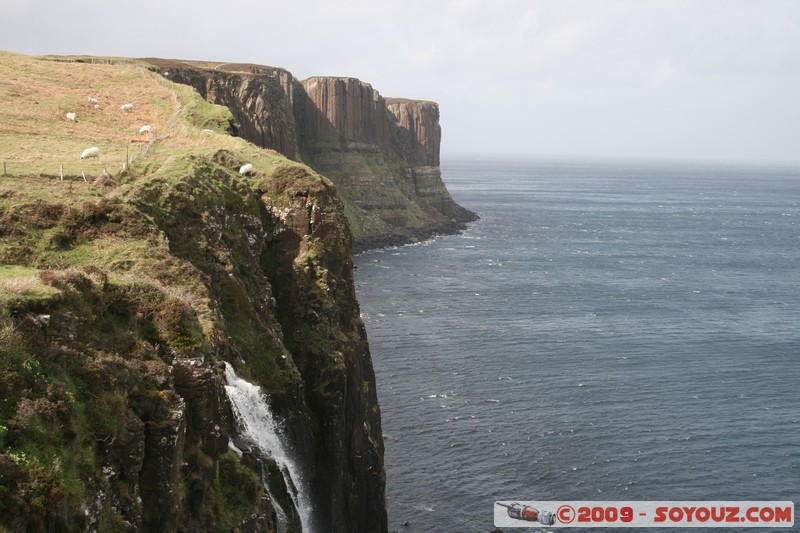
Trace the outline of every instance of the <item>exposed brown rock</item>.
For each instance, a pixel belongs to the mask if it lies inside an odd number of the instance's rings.
[[[0,232],[8,251],[3,256],[24,274],[14,289],[3,292],[0,323],[0,531],[237,531],[275,533],[278,502],[287,510],[288,532],[299,531],[299,517],[289,509],[289,485],[274,461],[238,432],[224,388],[226,362],[269,396],[272,413],[284,423],[291,448],[311,487],[316,531],[385,533],[387,527],[382,433],[371,361],[353,285],[353,239],[336,186],[307,166],[258,152],[236,140],[228,152],[204,145],[152,159],[143,173],[121,175],[118,189],[56,204],[35,197],[3,207]],[[306,102],[291,95],[299,85],[272,69],[252,65],[196,64],[185,74],[212,98],[236,103],[263,141],[281,145],[281,116],[292,117]],[[183,105],[174,120],[193,134],[209,107],[187,91],[180,91]],[[260,167],[255,176],[241,176],[238,169],[245,155]],[[352,139],[370,138],[368,120],[350,127]],[[217,130],[230,122],[229,114],[217,108],[212,119]],[[376,94],[366,85],[354,104]],[[69,257],[78,245],[82,251],[78,266]],[[186,64],[172,61],[166,66],[178,73]],[[349,104],[342,107],[343,117],[356,113]],[[271,100],[275,83],[284,93]],[[383,143],[368,149],[380,156]],[[413,192],[408,179],[400,188]]]
[[[387,98],[386,103],[388,108],[396,118],[398,125],[404,133],[402,142],[408,162],[415,167],[438,167],[440,163],[441,128],[439,124],[439,111],[438,104],[428,101],[413,100],[396,98]]]
[[[387,114],[385,100],[370,85],[354,78],[312,77],[302,82],[306,99],[302,116],[298,117],[303,125],[303,141],[307,148],[311,148],[320,143],[340,143],[357,150],[388,143],[390,138],[392,123],[391,116]]]
[[[340,77],[312,77],[300,83],[284,70],[265,66],[149,59],[174,81],[192,85],[209,101],[227,106],[236,118],[239,135],[260,146],[276,150],[293,159],[301,160],[333,181],[346,203],[354,207],[348,213],[355,237],[355,250],[360,251],[370,247],[411,242],[437,234],[457,232],[478,216],[454,203],[441,178],[439,156],[441,137],[438,106],[435,102],[383,97],[369,84],[354,78]]]
[[[228,107],[234,115],[236,134],[259,146],[275,150],[293,159],[298,158],[298,149],[293,106],[295,88],[299,84],[290,73],[283,69],[245,64],[196,62],[148,58],[148,62],[158,66],[168,78],[175,82],[193,86],[205,98],[210,102]]]
[[[344,199],[363,211],[350,214],[356,237],[356,250],[414,241],[438,233],[451,233],[463,229],[465,223],[476,219],[477,215],[455,204],[441,179],[439,156],[441,136],[438,105],[433,102],[402,99],[385,99],[368,84],[352,78],[314,77],[303,82],[305,97],[298,97],[296,108],[301,110],[301,151],[306,162],[333,180]],[[364,229],[360,219],[380,222]],[[412,213],[421,211],[426,214],[423,220]]]
[[[265,198],[285,197],[284,203],[271,209],[273,213],[279,213],[284,230],[273,246],[281,266],[276,273],[275,281],[277,306],[276,312],[293,359],[303,377],[303,402],[318,424],[311,443],[304,442],[304,421],[297,416],[289,425],[299,449],[314,457],[314,491],[321,531],[339,532],[360,531],[386,532],[387,526],[385,506],[385,476],[383,468],[383,440],[372,364],[363,323],[360,319],[353,278],[352,235],[344,222],[343,207],[334,187],[327,181],[302,168],[286,167],[278,170],[265,191]],[[295,409],[299,402],[296,390],[288,390],[285,394],[273,396],[275,407],[281,411]]]

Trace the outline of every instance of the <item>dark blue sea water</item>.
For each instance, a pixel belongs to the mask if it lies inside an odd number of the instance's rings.
[[[370,252],[357,257],[358,293],[374,359],[385,437],[390,530],[417,532],[485,532],[492,529],[494,500],[800,500],[800,167],[632,162],[459,160],[443,163],[444,178],[455,199],[483,217],[465,233],[414,246]]]

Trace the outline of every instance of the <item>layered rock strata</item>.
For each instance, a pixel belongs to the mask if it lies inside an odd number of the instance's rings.
[[[9,120],[6,141],[40,151],[39,156],[74,152],[85,135],[127,153],[126,144],[145,118],[158,126],[147,149],[121,169],[109,158],[107,180],[91,183],[75,171],[59,179],[19,170],[0,177],[0,531],[223,531],[299,533],[302,520],[314,523],[314,532],[385,532],[387,528],[381,423],[370,354],[353,283],[353,239],[341,200],[332,182],[305,165],[225,134],[235,119],[226,107],[211,105],[188,87],[165,82],[134,62],[63,58],[52,61],[0,53],[0,71],[15,74],[0,78],[0,91],[10,95],[0,106],[9,117],[19,110],[25,120]],[[313,514],[294,511],[292,485],[279,469],[276,458],[236,423],[226,390],[227,366],[264,393],[302,476]],[[135,105],[133,115],[105,105],[81,120],[80,127],[36,106],[57,94],[66,101],[87,105],[86,87],[103,88],[108,99],[128,90]],[[221,80],[211,86],[216,94],[244,94]],[[27,144],[31,122],[41,129],[42,145]],[[262,127],[263,138],[282,143],[280,128]],[[243,177],[238,169],[250,162],[255,172]],[[273,105],[256,97],[253,108]]]
[[[241,160],[222,150],[213,158],[195,158],[190,171],[171,182],[157,176],[142,178],[114,197],[74,209],[35,200],[0,216],[0,226],[6,231],[32,227],[23,242],[37,242],[62,227],[69,242],[89,243],[110,236],[131,248],[145,242],[148,255],[130,254],[108,272],[95,267],[49,268],[36,274],[52,296],[45,299],[20,298],[9,308],[0,305],[1,353],[8,365],[0,381],[0,524],[13,530],[204,531],[233,529],[269,533],[276,531],[275,506],[261,484],[267,478],[284,509],[292,506],[269,458],[239,439],[226,393],[223,361],[228,361],[268,394],[310,487],[317,532],[383,532],[387,529],[381,424],[369,347],[356,299],[353,278],[352,237],[333,184],[302,165],[290,162],[257,181],[237,176]],[[34,228],[29,221],[44,211],[49,218]],[[56,464],[41,463],[32,451],[4,453],[8,450],[33,450]],[[228,447],[232,441],[245,453],[239,459]],[[57,261],[47,256],[35,258],[44,264]]]
[[[151,59],[146,60],[156,66],[171,80],[193,86],[208,100],[228,107],[236,119],[236,133],[257,145],[275,150],[290,158],[303,161],[335,183],[345,203],[347,216],[354,234],[356,251],[372,247],[410,242],[436,234],[457,232],[478,216],[454,202],[441,178],[439,159],[441,136],[438,105],[433,102],[382,97],[372,86],[357,79],[336,77],[313,77],[300,82],[285,70],[255,65],[225,64]]]

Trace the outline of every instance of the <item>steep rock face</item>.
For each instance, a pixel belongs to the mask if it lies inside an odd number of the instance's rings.
[[[241,161],[221,150],[213,159],[195,158],[188,173],[171,182],[157,176],[139,179],[109,200],[86,204],[80,212],[41,202],[24,204],[0,220],[4,229],[26,228],[26,240],[49,239],[47,231],[64,224],[67,242],[87,242],[111,235],[120,242],[147,242],[147,256],[129,255],[123,264],[125,279],[111,282],[105,272],[93,267],[33,271],[54,296],[46,301],[23,299],[8,310],[0,305],[1,352],[10,369],[0,379],[0,444],[18,450],[35,443],[36,452],[63,462],[64,467],[44,464],[20,454],[0,454],[0,523],[16,531],[54,525],[59,528],[162,532],[228,530],[275,532],[275,505],[260,483],[265,468],[277,480],[281,474],[253,449],[238,459],[227,445],[237,432],[224,389],[223,360],[232,364],[270,395],[272,408],[282,421],[309,482],[318,532],[387,531],[381,424],[368,346],[355,295],[352,258],[352,236],[333,184],[302,165],[286,164],[254,180],[237,175]],[[19,214],[43,212],[53,219],[35,228]],[[286,486],[271,492],[289,506]],[[47,383],[68,383],[67,391]]]
[[[148,59],[175,81],[191,85],[210,101],[228,106],[235,117],[241,136],[260,146],[277,150],[288,157],[301,160],[334,182],[345,204],[345,210],[355,237],[355,250],[414,241],[439,233],[452,233],[463,229],[466,222],[476,220],[477,216],[454,202],[441,178],[439,155],[441,136],[438,106],[433,102],[384,98],[370,85],[354,78],[313,77],[299,83],[283,70],[253,65],[221,64]]]
[[[386,533],[382,432],[371,362],[353,285],[352,235],[334,184],[304,165],[226,134],[234,118],[226,107],[211,105],[188,87],[170,83],[129,61],[77,64],[67,57],[52,61],[0,53],[0,71],[29,77],[25,98],[9,89],[8,76],[0,77],[1,109],[9,117],[22,108],[26,120],[10,121],[9,142],[24,144],[30,132],[13,129],[34,121],[43,142],[32,147],[40,158],[76,151],[85,135],[126,155],[123,170],[107,159],[112,178],[91,183],[73,169],[62,180],[18,170],[0,177],[0,531],[186,531],[299,532],[302,517],[291,508],[292,483],[277,465],[288,463],[267,441],[285,435],[294,471],[313,510],[314,531]],[[291,79],[257,67],[217,65],[211,71],[227,73],[216,80],[195,79],[207,95],[242,102],[245,114],[292,117]],[[241,427],[229,403],[228,364],[242,379],[259,386],[282,430],[261,422],[257,432]],[[52,95],[97,111],[81,119],[82,133],[49,112],[25,114]],[[145,119],[156,126],[146,147],[127,160],[129,137]],[[104,103],[123,94],[134,102],[136,111],[127,114],[112,106],[92,107],[85,97],[88,85]],[[238,170],[245,161],[251,163],[255,173],[243,177]],[[269,100],[274,82],[285,93]],[[254,388],[249,396],[266,409]]]
[[[305,93],[306,102],[302,109],[302,115],[298,118],[302,126],[301,138],[306,149],[312,148],[317,144],[332,143],[336,144],[345,143],[346,147],[369,149],[390,141],[392,118],[387,114],[385,101],[370,85],[353,78],[312,77],[302,82]]]
[[[439,106],[434,102],[392,98],[388,98],[387,107],[396,118],[400,131],[400,149],[410,166],[406,173],[413,182],[416,195],[421,198],[423,203],[429,205],[445,216],[457,221],[474,220],[475,215],[454,202],[441,179],[440,158],[441,128],[439,124]]]
[[[0,380],[6,387],[2,411],[13,413],[4,445],[29,451],[0,455],[0,522],[14,531],[35,530],[165,531],[217,529],[242,524],[253,511],[266,518],[262,532],[274,531],[270,501],[259,498],[257,474],[239,467],[239,471],[255,490],[246,495],[223,478],[237,466],[221,466],[232,427],[220,375],[206,351],[175,348],[174,328],[194,314],[184,304],[151,285],[110,283],[104,273],[95,268],[40,271],[41,281],[54,289],[53,298],[36,304],[24,300],[8,314],[3,309],[2,326],[6,331],[12,323],[16,337],[1,350],[8,363],[15,362]],[[236,503],[224,501],[226,493],[236,496]],[[37,453],[54,462],[53,466],[35,457]]]
[[[150,58],[146,61],[158,66],[169,80],[194,87],[209,102],[228,107],[235,120],[234,133],[259,146],[274,150],[292,159],[298,159],[297,135],[293,110],[294,94],[298,83],[290,73],[282,69],[255,65],[190,62]]]
[[[319,531],[343,532],[356,531],[385,531],[387,527],[385,507],[385,475],[383,469],[383,442],[374,376],[364,325],[360,318],[353,278],[352,248],[353,240],[343,213],[343,207],[331,183],[314,175],[306,167],[286,167],[279,170],[265,186],[264,200],[269,199],[270,211],[283,222],[285,229],[269,248],[268,254],[278,260],[274,280],[277,314],[284,336],[284,342],[302,375],[305,386],[304,398],[315,438],[315,501],[322,523]],[[284,198],[282,205],[276,202],[276,198]]]
[[[415,167],[438,167],[440,163],[439,159],[441,139],[441,128],[439,124],[439,111],[438,106],[435,102],[390,98],[386,100],[388,110],[397,118],[397,124],[403,132],[400,143],[409,164]]]
[[[233,178],[242,162],[229,153],[220,151],[212,162],[197,163],[195,174],[184,178],[183,185],[162,189],[159,201],[138,193],[129,200],[152,218],[169,238],[171,253],[189,262],[208,279],[207,286],[218,317],[219,339],[212,350],[236,364],[270,394],[273,408],[284,421],[296,454],[310,480],[317,528],[321,531],[386,531],[382,435],[372,367],[363,324],[360,319],[353,278],[352,239],[341,203],[332,184],[303,165],[285,164],[251,184],[247,178]],[[192,398],[204,405],[214,405],[214,393],[191,394],[198,386],[182,389],[188,407]],[[186,430],[186,439],[198,439],[200,435]],[[167,202],[169,210],[154,208]]]
[[[351,78],[315,77],[303,81],[304,93],[298,100],[299,120],[301,134],[301,153],[304,160],[334,181],[346,202],[350,204],[349,218],[356,231],[358,249],[412,241],[438,233],[451,233],[463,228],[464,223],[477,218],[475,214],[457,205],[450,196],[441,178],[439,155],[441,136],[438,107],[435,103],[400,99],[385,99],[368,84]]]

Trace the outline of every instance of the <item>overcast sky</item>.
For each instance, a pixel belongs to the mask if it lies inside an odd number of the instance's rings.
[[[321,0],[157,0],[1,0],[1,49],[33,54],[81,54],[166,57],[259,63],[286,68],[301,79],[314,75],[354,76],[372,84],[382,95],[427,99],[440,102],[444,153],[657,157],[743,160],[800,160],[800,0]]]

